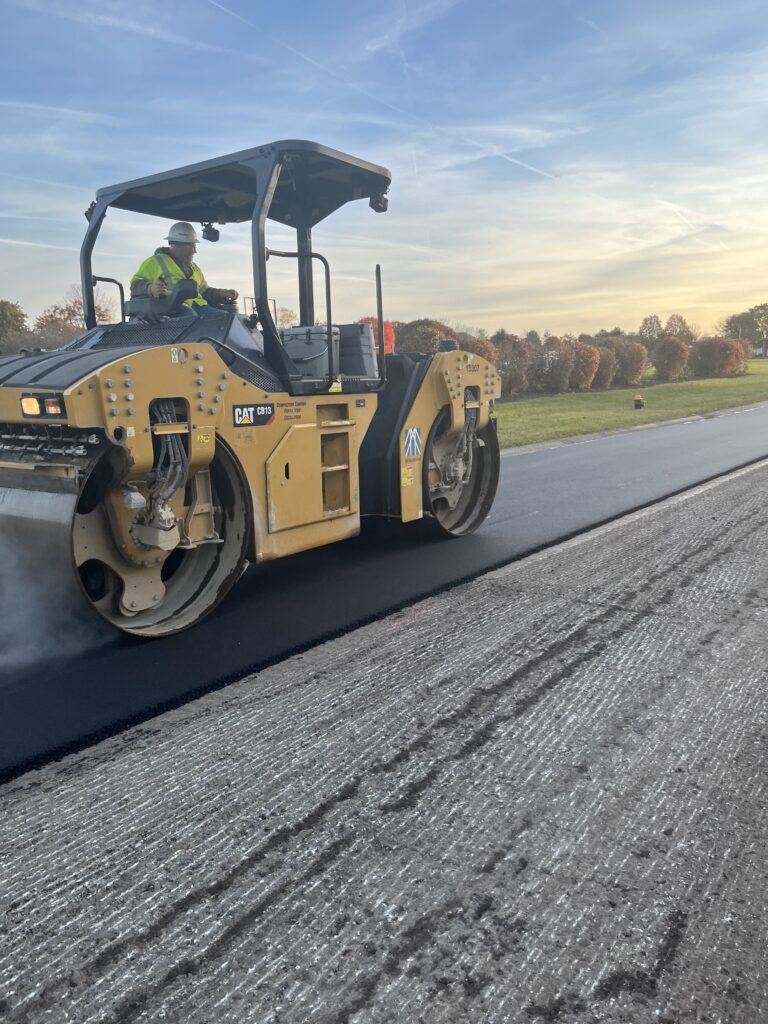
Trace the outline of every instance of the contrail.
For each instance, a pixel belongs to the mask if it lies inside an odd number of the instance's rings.
[[[272,41],[325,75],[333,78],[364,97],[418,125],[428,128],[437,134],[454,141],[458,138],[472,146],[485,156],[497,157],[516,165],[534,174],[554,180],[558,177],[549,172],[499,151],[496,147],[486,145],[459,133],[455,133],[390,103],[354,82],[350,81],[333,69],[328,67],[274,35],[268,35]],[[205,0],[205,2],[261,33],[260,27],[247,18],[232,10],[217,0]]]
[[[458,140],[469,145],[482,155],[497,158],[521,168],[534,175],[554,181],[562,180],[561,176],[513,156],[492,145],[485,144],[462,133],[452,131],[392,104],[354,82],[345,78],[334,69],[325,65],[273,35],[268,36],[273,42],[325,75],[338,81],[346,88],[350,89],[416,125],[426,128],[437,134],[454,142]],[[218,0],[204,0],[208,4],[218,9],[251,28],[261,33],[259,26],[254,22],[226,6]],[[680,211],[678,206],[660,198],[659,202],[672,208],[690,231],[690,236],[700,245],[696,235],[705,225],[696,225]],[[605,36],[605,31],[598,25],[575,13],[566,0],[561,0],[562,6],[577,20],[581,21],[598,34]],[[602,203],[610,204],[612,200],[590,189],[583,192]],[[729,247],[720,241],[719,246],[727,251]]]

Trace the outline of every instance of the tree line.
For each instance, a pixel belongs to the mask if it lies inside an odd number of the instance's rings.
[[[30,319],[19,303],[0,298],[0,355],[11,354],[27,349],[42,348],[52,349],[62,346],[85,331],[82,299],[77,289],[73,289],[69,296],[50,306],[30,323]],[[96,313],[99,322],[109,322],[113,315],[113,310],[97,296]]]
[[[386,352],[434,352],[442,341],[449,340],[486,358],[496,366],[502,378],[502,394],[506,396],[527,392],[555,392],[638,385],[650,363],[658,381],[673,381],[696,377],[722,377],[743,373],[754,346],[761,347],[764,357],[768,346],[768,302],[725,318],[719,326],[719,335],[705,338],[695,324],[689,324],[681,314],[674,313],[663,323],[655,313],[645,317],[635,333],[628,333],[619,327],[598,330],[593,334],[540,335],[533,329],[520,336],[501,328],[490,336],[484,331],[423,318],[408,322],[384,321],[384,339]],[[25,349],[61,347],[84,331],[82,298],[75,288],[68,297],[48,307],[31,322],[19,303],[0,299],[0,354],[10,354]],[[114,312],[97,295],[96,312],[98,322],[111,322]],[[282,306],[276,313],[279,327],[298,322],[295,312]],[[368,316],[358,321],[370,323],[377,335],[377,318]]]

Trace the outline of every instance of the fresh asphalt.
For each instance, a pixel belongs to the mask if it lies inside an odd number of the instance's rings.
[[[66,658],[45,659],[23,669],[6,670],[0,682],[0,774],[4,775],[142,719],[362,623],[569,536],[768,455],[768,404],[703,418],[504,453],[499,491],[489,519],[477,534],[460,540],[444,541],[425,538],[419,529],[383,529],[348,542],[250,569],[221,608],[198,627],[176,637],[146,642],[119,637],[105,646],[85,648]]]

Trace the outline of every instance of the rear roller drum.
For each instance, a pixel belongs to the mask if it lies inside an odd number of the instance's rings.
[[[72,549],[81,588],[93,608],[111,624],[127,633],[149,637],[159,637],[179,632],[196,624],[220,602],[243,572],[249,529],[249,498],[241,473],[234,459],[224,446],[219,444],[209,470],[209,489],[214,529],[213,540],[192,546],[180,544],[167,551],[156,549],[149,551],[145,563],[128,559],[121,554],[109,522],[107,498],[112,476],[107,465],[97,463],[81,494],[73,522]],[[186,489],[184,512],[190,491],[189,484]]]
[[[465,426],[459,433],[449,433],[451,424],[450,410],[446,407],[438,415],[429,434],[424,460],[424,509],[433,529],[444,535],[461,536],[475,531],[486,518],[494,499],[499,478],[500,458],[497,435],[494,425],[489,422],[481,431],[476,428],[478,409],[470,408],[465,411]]]

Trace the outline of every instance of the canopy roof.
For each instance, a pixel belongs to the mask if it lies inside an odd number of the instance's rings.
[[[281,163],[281,171],[268,214],[270,219],[295,227],[299,222],[311,227],[348,202],[357,199],[382,197],[389,187],[391,176],[387,169],[313,142],[300,140],[283,140],[173,170],[100,189],[96,199],[109,201],[109,206],[174,220],[221,223],[251,221],[258,194],[257,182],[266,182],[272,164]],[[386,208],[377,202],[375,208]]]

